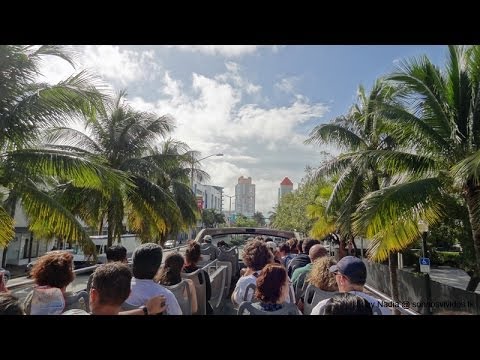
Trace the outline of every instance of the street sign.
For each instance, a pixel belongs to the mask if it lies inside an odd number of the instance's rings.
[[[430,259],[428,258],[423,258],[423,257],[419,259],[420,265],[420,271],[423,273],[429,273],[430,271]]]

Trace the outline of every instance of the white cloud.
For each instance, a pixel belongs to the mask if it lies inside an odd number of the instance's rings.
[[[225,63],[227,69],[226,73],[215,76],[215,80],[222,82],[231,82],[235,86],[244,91],[248,94],[253,94],[258,93],[261,89],[261,85],[256,85],[250,82],[241,76],[240,71],[241,69],[238,63],[232,62],[230,61]]]
[[[202,166],[211,176],[211,184],[225,187],[225,193],[232,195],[239,176],[251,176],[257,186],[256,197],[256,208],[267,214],[276,203],[279,184],[285,176],[298,182],[301,178],[306,164],[314,166],[319,160],[319,149],[302,145],[306,135],[298,133],[296,127],[312,119],[321,117],[328,111],[328,107],[321,103],[310,103],[306,97],[300,100],[295,99],[291,105],[267,108],[252,104],[242,104],[242,94],[248,81],[240,76],[240,66],[232,62],[226,62],[227,73],[211,77],[193,73],[190,84],[184,84],[167,72],[163,79],[162,98],[150,103],[139,97],[133,99],[132,104],[142,110],[154,111],[160,114],[171,114],[176,120],[177,126],[172,136],[187,143],[192,149],[200,151],[203,156],[222,152],[224,157],[212,157],[201,162]]]
[[[257,50],[266,46],[252,45],[173,45],[168,47],[175,48],[182,51],[199,52],[208,55],[221,55],[227,57],[239,57],[241,56],[255,53]],[[276,46],[269,46],[273,52],[278,52],[282,47]]]
[[[156,63],[153,50],[141,51],[137,51],[122,49],[118,46],[106,45],[89,45],[82,48],[83,52],[83,62],[85,66],[93,69],[106,79],[119,81],[122,86],[124,86],[131,82],[145,79],[152,80],[158,73],[160,69],[160,65]]]
[[[294,89],[295,85],[300,79],[300,77],[296,76],[291,76],[293,77],[289,77],[281,79],[280,81],[275,84],[275,88],[286,93],[294,93]]]

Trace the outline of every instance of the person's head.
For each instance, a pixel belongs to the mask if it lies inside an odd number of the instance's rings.
[[[166,257],[163,265],[160,269],[154,280],[158,282],[163,285],[167,286],[176,285],[182,281],[181,274],[182,269],[184,265],[184,258],[180,253],[176,252],[170,254]]]
[[[313,263],[316,259],[327,256],[327,251],[322,245],[318,244],[315,244],[311,247],[310,248],[308,254],[311,261]]]
[[[290,248],[290,252],[293,254],[297,254],[298,253],[297,249],[297,245],[298,241],[296,238],[290,238],[287,242]]]
[[[209,244],[213,243],[212,242],[212,236],[208,235],[205,235],[203,238],[203,242]]]
[[[336,264],[336,261],[331,257],[321,257],[314,261],[312,265],[311,271],[307,274],[306,279],[309,283],[318,288],[325,291],[338,291],[338,286],[336,282],[335,275],[329,271],[330,267]]]
[[[305,240],[301,239],[297,241],[296,246],[296,250],[297,254],[301,254],[303,251],[303,245],[304,241]]]
[[[153,279],[157,272],[162,262],[163,253],[160,245],[153,243],[147,243],[141,245],[135,249],[132,256],[133,268],[133,276],[138,279]]]
[[[61,289],[65,288],[74,280],[75,276],[73,270],[73,256],[70,252],[62,251],[51,251],[39,258],[32,267],[31,275],[37,285],[42,286],[47,286],[56,287]]]
[[[260,273],[256,281],[255,297],[262,302],[267,303],[281,303],[285,301],[289,294],[288,276],[284,267],[278,264],[274,264],[272,263],[265,266]]]
[[[220,240],[217,244],[217,247],[228,247],[228,245],[224,240]]]
[[[185,251],[185,259],[188,264],[192,265],[196,265],[196,264],[200,259],[201,255],[201,251],[200,246],[197,242],[193,241],[189,241],[187,244],[187,247]]]
[[[274,256],[276,255],[277,251],[277,247],[275,243],[276,242],[270,241],[268,241],[264,243],[266,244],[266,245],[270,250]]]
[[[1,293],[0,294],[0,315],[24,315],[24,311],[19,299],[10,293],[3,292]]]
[[[315,245],[320,244],[320,241],[313,239],[306,239],[302,244],[302,253],[309,255],[309,252],[312,246],[313,247]]]
[[[131,279],[132,277],[130,270],[126,264],[119,262],[111,262],[97,268],[93,275],[92,286],[90,290],[90,305],[93,315],[102,307],[118,308],[119,309],[123,302],[127,299],[130,294]]]
[[[372,307],[368,301],[362,297],[346,292],[342,293],[337,293],[331,298],[327,302],[323,308],[323,315],[373,315]]]
[[[263,241],[258,240],[254,240],[247,243],[243,250],[243,261],[246,267],[250,268],[256,271],[262,270],[264,266],[272,261],[273,257],[271,252]]]
[[[345,256],[335,265],[331,266],[329,270],[332,273],[336,275],[336,281],[341,292],[345,292],[353,290],[363,291],[363,287],[366,281],[367,273],[366,267],[362,260],[353,256]]]
[[[120,245],[114,245],[106,249],[106,257],[108,262],[118,261],[123,262],[127,262],[127,250],[124,246]]]
[[[288,243],[286,241],[279,246],[279,251],[281,256],[287,256],[285,255],[290,254],[290,247]]]

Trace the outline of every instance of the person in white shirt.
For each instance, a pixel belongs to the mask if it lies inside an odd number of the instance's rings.
[[[357,295],[367,300],[370,304],[374,315],[392,315],[390,308],[383,306],[379,300],[363,292],[364,285],[366,281],[367,273],[366,267],[362,260],[353,256],[344,256],[337,264],[330,267],[329,271],[335,274],[337,284],[340,292],[348,292],[352,294]],[[324,314],[324,307],[330,299],[325,299],[318,303],[312,310],[311,315],[319,315]]]
[[[152,243],[145,243],[136,248],[132,256],[133,266],[133,277],[131,281],[131,291],[130,295],[125,302],[126,304],[123,308],[137,307],[145,305],[150,298],[160,295],[166,297],[166,315],[183,315],[177,300],[172,292],[153,280],[162,262],[163,253],[160,245]]]

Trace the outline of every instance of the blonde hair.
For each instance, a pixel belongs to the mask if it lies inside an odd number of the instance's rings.
[[[305,281],[307,281],[314,286],[322,290],[327,291],[338,291],[338,286],[335,279],[335,275],[329,271],[330,266],[335,265],[336,261],[331,257],[322,257],[314,260],[311,270],[307,276]]]

